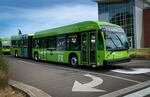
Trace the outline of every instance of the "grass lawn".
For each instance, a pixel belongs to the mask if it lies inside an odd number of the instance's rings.
[[[143,59],[150,60],[150,48],[143,48],[139,49],[130,49],[129,52],[131,58],[136,59]]]

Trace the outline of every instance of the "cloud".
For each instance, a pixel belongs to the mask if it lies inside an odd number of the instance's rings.
[[[25,33],[31,32],[32,33],[42,30],[48,29],[56,27],[70,24],[74,23],[88,20],[92,20],[96,21],[98,20],[97,17],[98,17],[97,12],[97,6],[95,5],[89,5],[79,4],[75,5],[70,4],[62,6],[63,5],[59,5],[52,7],[45,8],[39,9],[41,8],[32,9],[16,8],[12,7],[7,7],[7,10],[9,11],[3,11],[1,17],[0,15],[0,20],[2,20],[8,23],[9,26],[5,29],[2,29],[0,32],[0,36],[6,36],[6,35],[10,36],[14,34],[16,35],[18,33],[17,30],[19,27]],[[12,23],[12,24],[8,22],[11,21]],[[8,33],[3,33],[6,32]]]

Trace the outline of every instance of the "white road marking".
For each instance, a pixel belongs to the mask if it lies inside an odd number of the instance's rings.
[[[119,69],[111,70],[111,71],[119,73],[128,74],[140,74],[149,73],[150,71],[150,69],[148,68],[131,68],[130,70],[124,69]]]
[[[77,81],[75,81],[73,86],[72,91],[77,92],[107,92],[104,90],[97,89],[93,88],[103,83],[103,79],[100,78],[89,74],[85,74],[87,75],[83,75],[89,77],[93,79],[91,82],[84,84],[81,83]]]
[[[105,76],[109,77],[123,80],[136,83],[140,83],[142,82],[130,79],[117,76],[107,74],[101,73],[92,72],[88,71],[89,73],[94,74],[102,75]],[[69,70],[72,70],[80,72],[87,73],[87,71],[82,70],[74,69],[69,68]],[[22,60],[18,60],[21,62],[28,64],[32,64],[33,66],[33,64],[37,65],[37,64],[29,62],[24,61]],[[54,66],[48,66],[47,64],[47,67],[52,68]],[[60,68],[61,70],[61,67],[56,67],[59,69]],[[65,69],[67,69],[66,67]]]
[[[28,62],[21,60],[18,61],[28,64],[36,64],[34,63]]]
[[[143,89],[141,90],[128,95],[124,96],[125,97],[143,97],[149,94],[150,94],[150,87],[149,87],[145,89]]]
[[[135,84],[137,85],[130,86],[126,88],[115,91],[111,93],[109,93],[98,97],[117,97],[125,94],[130,92],[138,90],[145,87],[150,86],[150,79],[149,81],[140,83],[141,84]],[[136,97],[138,96],[134,96],[132,97]]]

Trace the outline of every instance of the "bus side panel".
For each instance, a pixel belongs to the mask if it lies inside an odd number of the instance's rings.
[[[114,60],[126,58],[129,58],[129,55],[127,50],[125,51],[116,51],[110,52],[112,51],[107,51],[106,55],[108,56],[106,60]]]
[[[80,51],[55,51],[57,50],[53,51],[48,50],[47,53],[47,61],[57,62],[62,63],[69,63],[69,57],[70,53],[75,53],[77,55],[78,59],[78,63],[80,64]]]
[[[23,53],[22,57],[28,58],[28,48],[26,47],[24,47],[24,55]]]
[[[19,57],[21,57],[21,48],[18,48],[17,52]]]
[[[11,47],[11,55],[15,56],[15,52],[17,49],[18,48]]]
[[[97,53],[97,66],[103,66],[103,60],[105,60],[105,51],[101,50],[98,50]]]
[[[40,60],[40,49],[36,48],[33,48],[32,51],[32,59],[34,59],[35,52],[36,53],[37,53],[39,57]]]

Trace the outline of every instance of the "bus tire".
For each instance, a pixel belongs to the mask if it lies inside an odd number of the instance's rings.
[[[38,53],[35,53],[34,56],[34,60],[37,61],[39,60],[38,55]]]
[[[69,59],[70,64],[74,67],[78,67],[78,59],[76,55],[71,55]]]
[[[19,52],[15,51],[15,57],[18,57],[18,53]]]

